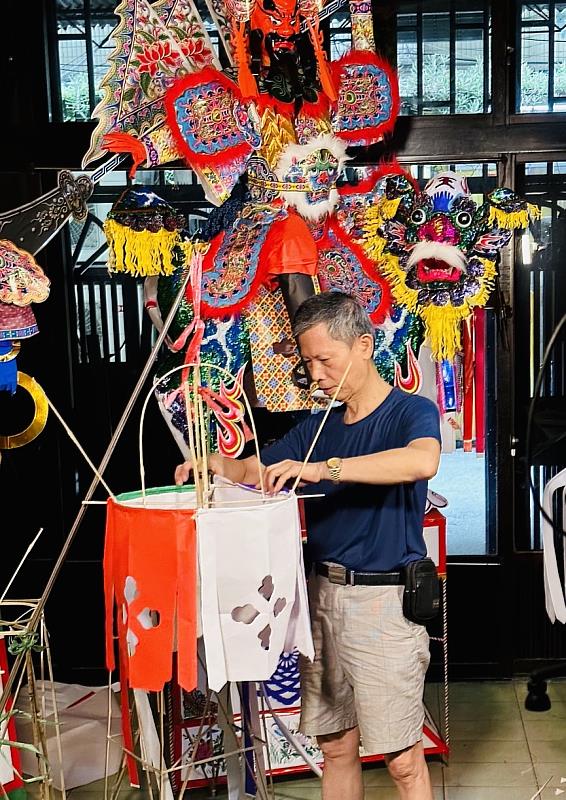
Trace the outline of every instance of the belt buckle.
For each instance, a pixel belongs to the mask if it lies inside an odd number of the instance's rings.
[[[333,565],[328,565],[328,578],[330,582],[335,584],[342,585],[347,585],[347,572],[348,572],[344,566],[335,564]]]

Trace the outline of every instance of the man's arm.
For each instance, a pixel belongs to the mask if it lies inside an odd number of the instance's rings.
[[[340,481],[373,484],[392,484],[414,482],[420,480],[427,480],[434,477],[438,469],[440,457],[440,444],[435,438],[420,438],[411,442],[405,447],[352,458],[345,458],[342,462]],[[326,473],[325,478],[330,478],[327,465],[323,462]]]
[[[257,457],[255,455],[241,460],[232,459],[216,454],[210,454],[208,457],[208,468],[214,474],[226,478],[234,483],[239,483],[257,485],[260,479],[259,464]],[[193,469],[192,461],[189,460],[178,466],[175,471],[175,481],[176,485],[181,485],[187,481]]]
[[[405,447],[357,457],[343,458],[341,467],[340,482],[345,482],[384,485],[413,482],[432,478],[437,472],[440,456],[440,445],[437,439],[426,437],[413,440]],[[302,464],[296,461],[287,460],[267,467],[264,474],[266,490],[273,493],[280,491],[287,482],[299,474]],[[316,462],[307,465],[301,476],[305,482],[314,483],[331,478],[326,462]]]

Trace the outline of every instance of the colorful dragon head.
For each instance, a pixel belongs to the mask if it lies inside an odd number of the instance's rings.
[[[421,192],[416,189],[413,181],[405,174],[392,175],[387,181],[384,197],[368,211],[366,226],[366,248],[390,283],[395,300],[422,317],[434,357],[438,360],[453,358],[460,348],[460,323],[471,314],[474,307],[485,305],[494,284],[498,252],[510,241],[512,229],[527,227],[530,214],[536,216],[539,211],[509,189],[499,188],[488,194],[484,202],[479,204],[472,198],[466,178],[448,170],[432,178]]]

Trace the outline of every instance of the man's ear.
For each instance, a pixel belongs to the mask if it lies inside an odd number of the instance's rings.
[[[368,360],[372,358],[374,349],[374,339],[373,335],[369,334],[364,334],[358,338],[359,343],[362,355]]]

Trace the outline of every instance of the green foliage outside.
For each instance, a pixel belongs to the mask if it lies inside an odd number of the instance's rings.
[[[450,113],[449,101],[450,95],[450,62],[449,55],[437,53],[424,54],[422,79],[423,91],[423,103],[425,107],[425,113],[446,114]],[[456,83],[455,114],[480,113],[484,112],[483,103],[483,68],[481,62],[473,66],[457,67],[456,72]],[[417,114],[417,103],[416,90],[418,74],[416,61],[413,61],[400,71],[400,89],[401,97],[410,107],[410,113]],[[427,112],[426,108],[427,102],[446,102],[446,107],[437,107]]]
[[[548,111],[548,71],[535,68],[527,63],[522,64],[521,79],[520,107],[522,111]],[[554,66],[554,96],[565,98],[564,102],[566,105],[566,61],[555,61]]]
[[[72,81],[66,82],[61,85],[62,107],[62,115],[63,121],[82,121],[89,120],[91,112],[90,108],[88,82],[85,66],[85,73],[74,76]]]

